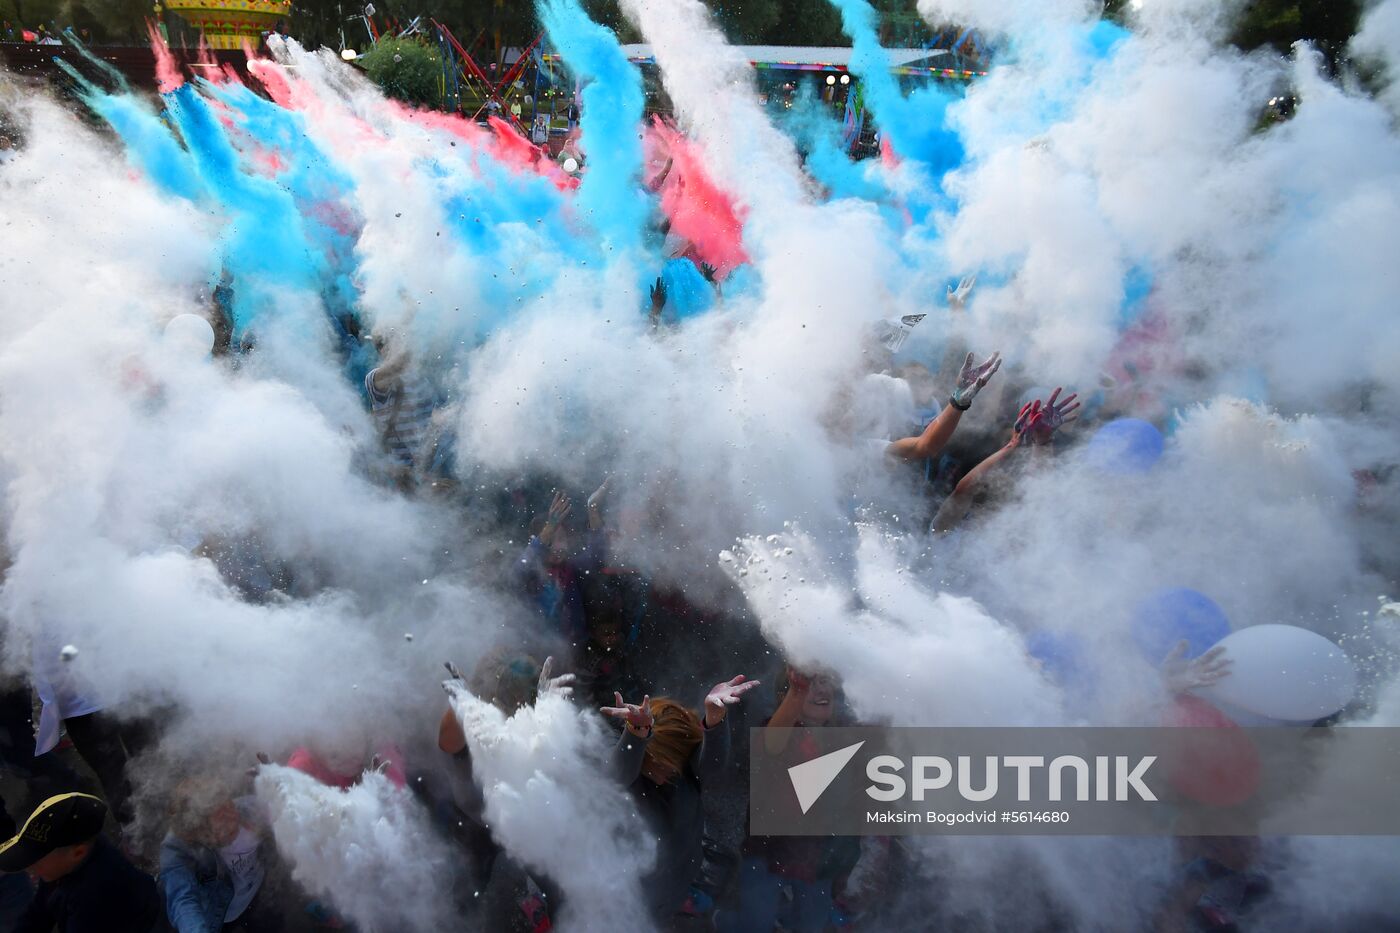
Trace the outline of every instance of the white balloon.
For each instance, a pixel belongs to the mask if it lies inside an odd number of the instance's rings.
[[[175,316],[167,325],[164,332],[166,343],[180,351],[187,349],[191,357],[205,357],[211,352],[215,341],[214,330],[208,320],[198,315],[186,313]]]
[[[1352,662],[1342,649],[1324,637],[1303,628],[1277,624],[1264,624],[1237,630],[1218,642],[1232,662],[1230,673],[1217,683],[1196,692],[1206,699],[1276,720],[1308,722],[1328,716],[1343,708],[1355,696],[1356,672]]]
[[[563,168],[566,173],[573,174],[579,169],[579,163],[572,157],[567,157],[563,163]]]
[[[1304,726],[1309,725],[1315,720],[1291,721],[1278,719],[1262,715],[1233,705],[1216,697],[1212,697],[1209,702],[1235,724],[1247,728],[1275,727],[1286,726]],[[1204,700],[1204,691],[1192,691],[1201,693]]]

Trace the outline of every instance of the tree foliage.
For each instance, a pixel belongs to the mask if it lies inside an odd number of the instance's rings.
[[[71,27],[76,30],[88,29],[96,42],[141,44],[146,41],[145,24],[153,15],[153,0],[0,0],[0,19],[31,30],[42,24],[56,32]]]
[[[1334,68],[1358,26],[1362,5],[1358,0],[1251,0],[1240,13],[1232,32],[1231,41],[1245,51],[1267,46],[1285,55],[1296,41],[1305,40],[1312,42],[1322,51],[1330,66]]]
[[[389,96],[415,105],[434,106],[440,103],[441,60],[437,50],[414,38],[384,38],[356,61],[370,78]]]
[[[420,15],[425,26],[430,18],[447,25],[481,62],[488,61],[495,50],[527,45],[540,31],[533,0],[374,0],[376,28],[402,29]],[[1249,0],[1239,12],[1230,39],[1246,51],[1266,47],[1285,54],[1297,40],[1314,41],[1334,67],[1356,29],[1363,0]],[[827,0],[707,0],[728,40],[737,44],[806,45],[843,45],[839,16]],[[40,23],[90,29],[98,41],[144,42],[144,23],[152,14],[152,0],[0,0],[0,17],[32,29]],[[295,0],[288,32],[309,47],[321,46],[365,48],[371,43],[362,21],[351,19],[363,10],[365,0]],[[916,0],[872,0],[883,19],[882,38],[892,46],[918,46],[933,35],[917,12]],[[641,40],[619,11],[618,0],[582,0],[586,9],[595,19],[617,32],[624,43]],[[1106,14],[1120,18],[1126,11],[1128,0],[1105,0]]]

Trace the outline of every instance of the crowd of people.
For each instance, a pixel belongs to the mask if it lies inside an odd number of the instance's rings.
[[[0,618],[6,668],[0,681],[0,931],[104,933],[422,929],[422,923],[370,924],[305,871],[305,852],[266,794],[269,775],[291,775],[335,800],[384,791],[429,828],[436,857],[418,862],[451,929],[536,932],[569,927],[570,885],[504,832],[487,780],[495,750],[462,714],[469,699],[510,725],[546,706],[563,703],[597,742],[598,776],[629,805],[621,820],[655,849],[635,880],[637,929],[754,933],[990,927],[942,905],[935,861],[902,836],[775,836],[753,833],[749,818],[749,764],[761,758],[785,770],[820,754],[820,729],[891,721],[847,699],[856,677],[801,657],[763,624],[732,574],[697,566],[692,589],[675,566],[734,556],[702,553],[684,527],[695,515],[668,506],[665,461],[636,496],[627,476],[602,472],[569,483],[545,464],[507,479],[463,464],[458,437],[464,410],[447,393],[444,358],[425,359],[412,309],[394,322],[327,286],[312,316],[325,312],[336,397],[359,400],[343,440],[359,487],[428,515],[473,557],[498,552],[458,575],[500,601],[503,634],[490,644],[462,637],[444,663],[443,689],[401,721],[319,723],[284,698],[295,741],[255,748],[216,742],[195,751],[170,739],[184,711],[155,685],[143,696],[107,698],[80,674],[105,660],[53,618],[22,626]],[[1025,506],[1020,497],[1091,430],[1131,420],[1143,432],[1106,457],[1161,456],[1168,407],[1161,369],[1188,367],[1162,348],[1163,316],[1144,299],[1121,328],[1104,372],[1075,373],[1078,384],[1040,387],[989,347],[966,345],[974,326],[951,327],[905,351],[928,315],[967,323],[975,279],[971,275],[946,288],[946,306],[872,324],[838,356],[859,361],[813,422],[839,477],[837,548],[873,525],[925,549],[911,567],[925,570],[931,553],[975,543],[990,522]],[[1153,933],[1232,929],[1273,892],[1253,837],[1174,839],[1169,881],[1135,912]],[[219,581],[219,597],[239,606],[278,607],[332,600],[323,563],[295,561],[269,542],[273,528],[247,526],[162,542]],[[635,314],[639,345],[678,343],[687,322],[742,295],[748,257],[739,250],[727,267],[658,213],[652,217],[646,254],[665,263]],[[258,363],[288,348],[270,337],[276,313],[238,313],[242,294],[291,294],[226,259],[220,275],[155,341],[198,343],[198,372],[286,374]],[[1188,654],[1186,641],[1142,651],[1159,677],[1139,694],[1170,704],[1232,676],[1220,631]],[[1047,695],[1073,694],[1069,653],[1034,641],[1058,634],[1009,621],[1002,646]],[[697,184],[679,144],[653,164],[654,178],[626,177],[642,198]],[[133,406],[152,413],[169,404],[158,377],[133,354],[120,378]],[[1026,893],[1025,930],[1078,929],[1049,895]],[[586,160],[569,106],[570,137],[558,157],[567,192],[606,159]],[[0,122],[0,174],[25,144],[21,133]],[[24,542],[8,530],[0,549],[0,585],[10,573]],[[260,172],[288,171],[275,149],[248,145]],[[635,560],[640,548],[678,551],[662,571]],[[1088,469],[1070,478],[1111,488],[1119,480]],[[725,204],[720,224],[738,241],[739,216]],[[942,591],[982,601],[996,585]],[[537,118],[528,141],[547,144],[550,128]],[[396,890],[368,892],[393,905]],[[917,657],[900,675],[917,678]]]
[[[641,884],[655,928],[772,932],[881,927],[882,905],[896,902],[910,858],[897,839],[766,838],[747,834],[745,765],[752,754],[798,763],[811,753],[810,740],[775,738],[750,749],[744,723],[810,729],[855,722],[834,672],[772,662],[773,649],[738,612],[692,603],[683,589],[656,585],[621,558],[630,516],[611,509],[612,478],[577,497],[537,476],[506,492],[496,507],[502,526],[529,523],[508,589],[538,616],[548,637],[531,634],[485,655],[468,675],[449,664],[451,683],[510,714],[551,691],[598,713],[617,733],[609,767],[657,844],[656,862]],[[64,669],[74,647],[38,643],[30,670],[11,680],[3,698],[3,765],[27,785],[2,818],[3,916],[20,933],[125,933],[155,929],[268,931],[348,928],[337,908],[301,891],[270,834],[267,818],[246,777],[193,773],[143,792],[143,757],[159,756],[160,720],[98,703]],[[309,738],[280,762],[330,787],[348,789],[375,771],[415,798],[461,854],[461,866],[443,885],[467,929],[549,930],[562,898],[557,881],[523,864],[493,836],[463,726],[449,707],[437,721],[437,754],[421,752],[413,737],[363,736],[349,743]],[[950,533],[1015,474],[1017,460],[1052,456],[1061,429],[1080,414],[1078,395],[1057,389],[1012,411],[1008,439],[979,459],[973,444],[950,466],[946,456],[962,418],[1002,366],[999,353],[980,361],[970,352],[946,374],[907,370],[901,376],[927,396],[946,378],[944,404],[922,397],[927,422],[904,437],[862,441],[875,468],[906,473],[923,487],[929,535]],[[340,339],[347,371],[358,381],[390,467],[378,480],[408,495],[442,502],[457,493],[444,451],[452,445],[433,393],[401,336],[392,331],[367,336],[345,321]],[[256,540],[208,537],[191,552],[213,562],[231,589],[253,602],[306,595],[296,569],[266,560]],[[210,302],[214,357],[231,366],[257,349],[251,341],[235,342],[229,314],[235,282],[225,274]],[[871,376],[888,378],[895,350],[918,319],[871,330],[866,350]],[[1170,672],[1174,691],[1200,686],[1229,672],[1214,655],[1183,663],[1177,654]],[[666,328],[666,289],[659,279],[652,291],[651,325]],[[1248,861],[1195,860],[1234,880]],[[970,278],[949,292],[950,313],[958,313],[972,287]],[[1162,929],[1202,910],[1190,897]],[[252,771],[273,761],[261,754]]]

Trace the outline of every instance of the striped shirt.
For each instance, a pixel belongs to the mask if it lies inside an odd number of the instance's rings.
[[[374,379],[378,369],[366,373],[365,384],[371,407],[371,412],[386,449],[397,462],[406,467],[427,467],[432,459],[432,417],[434,410],[433,397],[426,383],[419,379],[403,379],[397,386],[385,391],[377,390]]]

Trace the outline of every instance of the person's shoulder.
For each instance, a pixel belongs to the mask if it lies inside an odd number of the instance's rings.
[[[378,389],[376,382],[376,376],[379,371],[379,367],[375,367],[367,372],[365,376],[365,389],[372,404],[381,405],[387,402],[392,396],[392,391]]]
[[[113,844],[104,836],[99,836],[88,863],[81,872],[80,885],[92,896],[102,901],[111,900],[113,906],[124,902],[127,898],[142,892],[147,888],[154,890],[155,884],[154,879],[135,865]]]

